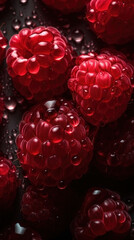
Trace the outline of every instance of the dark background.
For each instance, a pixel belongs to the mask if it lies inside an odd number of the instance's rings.
[[[88,24],[85,19],[84,12],[73,14],[66,16],[62,16],[59,12],[48,9],[40,0],[9,0],[4,11],[0,13],[0,28],[3,32],[8,40],[10,39],[12,35],[17,33],[21,28],[26,27],[35,27],[40,25],[51,26],[57,27],[67,38],[79,55],[81,53],[86,53],[92,50],[98,51],[104,44],[99,40],[95,36],[89,29]],[[3,118],[3,122],[0,128],[0,151],[7,157],[13,161],[15,165],[17,165],[20,176],[22,175],[20,167],[16,156],[16,152],[15,139],[18,132],[18,125],[21,119],[23,112],[29,107],[29,103],[26,102],[13,88],[11,79],[8,75],[6,69],[6,64],[4,63],[0,68],[0,80],[2,87],[2,96],[4,97],[6,109]],[[133,219],[134,219],[134,213],[133,215],[134,205],[134,180],[133,178],[123,182],[116,181],[111,181],[92,171],[91,173],[86,176],[84,176],[82,180],[72,183],[72,186],[78,193],[80,195],[84,194],[88,188],[92,186],[96,186],[107,187],[116,191],[120,193],[125,202],[129,204],[130,208],[130,212]],[[19,206],[19,201],[21,197],[22,193],[25,189],[26,185],[24,180],[22,179],[21,187],[19,191],[18,196],[16,203],[12,221],[20,219]],[[71,237],[67,231],[60,239],[71,239]],[[131,233],[131,239],[134,239],[134,234]],[[132,224],[132,232],[134,232],[134,224]]]

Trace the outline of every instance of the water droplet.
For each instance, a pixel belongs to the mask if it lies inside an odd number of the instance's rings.
[[[20,20],[16,19],[15,18],[12,22],[12,27],[15,31],[19,31],[21,27],[21,23]]]
[[[27,4],[28,2],[28,0],[20,0],[20,3],[23,4]]]
[[[60,182],[59,180],[58,188],[62,190],[66,188],[67,187],[64,181],[62,179]]]
[[[81,161],[81,158],[78,156],[76,155],[72,157],[72,161],[71,161],[74,166],[76,166],[80,165]]]
[[[5,105],[6,109],[10,111],[11,112],[15,111],[16,106],[17,104],[15,100],[10,97],[7,97],[9,98],[5,101]]]
[[[84,35],[82,31],[80,30],[75,30],[73,33],[72,38],[75,42],[79,44],[82,43],[83,39],[84,39]]]

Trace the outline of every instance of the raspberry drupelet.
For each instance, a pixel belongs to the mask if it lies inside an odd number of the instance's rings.
[[[5,56],[7,44],[7,40],[4,36],[0,30],[0,65]]]
[[[44,237],[44,239],[52,239],[57,236],[58,236],[63,233],[74,216],[74,213],[76,213],[76,207],[77,203],[76,202],[77,200],[75,195],[73,191],[72,192],[70,188],[65,189],[64,191],[60,191],[60,190],[55,188],[51,188],[43,190],[36,189],[32,186],[29,186],[24,194],[22,198],[21,207],[22,216],[26,222],[36,229],[41,231]]]
[[[106,124],[106,123],[114,121],[120,117],[126,109],[132,93],[132,89],[131,80],[133,76],[134,70],[133,65],[129,64],[127,60],[123,54],[112,50],[108,50],[104,49],[100,54],[94,53],[90,53],[87,55],[83,55],[79,56],[76,60],[76,65],[73,69],[71,75],[71,79],[69,79],[68,86],[72,93],[74,101],[76,102],[84,118],[90,123],[94,125]]]
[[[71,181],[75,179],[80,178],[87,172],[89,164],[92,158],[93,146],[92,142],[89,135],[90,131],[82,117],[79,116],[76,109],[74,107],[72,102],[61,99],[57,100],[54,100],[43,102],[38,105],[34,106],[31,110],[24,115],[22,120],[20,124],[20,133],[17,139],[18,153],[18,157],[23,167],[26,172],[29,179],[34,185],[40,186],[56,186],[61,189],[68,185]]]
[[[87,11],[86,15],[91,27],[96,34],[100,38],[109,44],[123,44],[128,42],[134,39],[134,1],[132,0],[115,0],[117,1],[111,0],[91,0],[87,5]]]
[[[65,14],[67,14],[80,11],[81,10],[85,7],[87,2],[89,1],[87,0],[81,0],[83,1],[79,0],[63,0],[65,1],[61,0],[42,0],[45,4],[62,12]]]
[[[14,85],[17,91],[28,100],[39,101],[45,99],[49,99],[56,95],[60,95],[66,91],[67,87],[67,81],[70,76],[70,73],[73,62],[73,52],[65,37],[62,36],[58,30],[52,27],[45,27],[41,26],[36,28],[32,30],[28,29],[22,29],[19,33],[15,35],[11,38],[9,43],[10,47],[7,52],[8,73],[12,77]]]
[[[17,187],[18,187],[18,183],[16,173],[16,168],[12,163],[12,162],[5,158],[1,156],[0,159],[0,194],[0,211],[2,212],[10,208],[12,205],[15,199],[16,195]]]
[[[72,230],[74,237],[74,239],[79,240],[90,240],[99,239],[98,237],[102,236],[106,236],[106,239],[114,240],[117,239],[124,239],[124,237],[126,237],[130,230],[131,226],[131,219],[127,211],[128,211],[127,206],[120,200],[120,196],[116,193],[106,189],[97,188],[93,188],[88,191],[88,192],[81,208],[72,225]]]
[[[122,180],[122,179],[130,177],[133,175],[134,177],[134,122],[134,117],[129,117],[125,114],[122,118],[117,121],[113,123],[111,123],[104,127],[100,129],[98,135],[96,139],[95,150],[95,157],[94,164],[96,168],[107,176]]]
[[[3,9],[4,10],[6,2],[8,1],[6,0],[0,0],[0,13]]]

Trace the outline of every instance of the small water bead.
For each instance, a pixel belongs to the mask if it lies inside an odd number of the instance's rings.
[[[20,0],[20,3],[23,4],[27,4],[28,2],[28,0]]]
[[[84,35],[82,31],[80,30],[75,30],[72,35],[72,38],[74,41],[75,42],[78,44],[82,43],[83,39],[84,39]]]
[[[72,161],[71,161],[74,166],[79,166],[81,162],[81,158],[77,155],[76,155],[72,157]]]
[[[17,104],[15,100],[13,98],[9,97],[8,98],[5,102],[5,106],[8,111],[13,112],[15,111]]]
[[[58,188],[62,190],[66,189],[67,186],[66,185],[64,181],[62,179],[60,182],[59,180],[58,187]]]
[[[32,18],[30,17],[26,17],[25,19],[25,23],[27,27],[31,27],[33,23]]]
[[[19,31],[21,27],[21,23],[20,20],[16,19],[15,18],[12,22],[12,27],[15,31]]]

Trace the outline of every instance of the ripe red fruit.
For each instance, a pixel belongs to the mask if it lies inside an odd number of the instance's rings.
[[[112,53],[114,52],[108,50],[104,50],[100,53],[102,54],[90,53],[87,55],[82,55],[78,57],[76,61],[76,65],[73,69],[71,74],[71,78],[68,83],[68,86],[72,93],[74,99],[79,107],[82,114],[87,121],[94,125],[106,124],[106,123],[114,121],[120,117],[126,109],[132,93],[131,79],[134,72],[134,68],[127,61],[124,55],[118,52]]]
[[[93,188],[91,189],[90,189],[86,196],[81,209],[75,219],[72,226],[72,231],[74,235],[76,240],[86,240],[90,239],[91,240],[98,239],[99,236],[103,236],[106,235],[106,239],[110,239],[112,240],[119,239],[123,239],[128,234],[131,227],[131,219],[127,211],[127,206],[120,200],[120,196],[116,193],[106,189],[97,188]]]
[[[57,236],[63,233],[68,226],[74,214],[74,208],[76,211],[76,198],[74,192],[69,189],[67,189],[63,191],[56,189],[51,188],[53,189],[38,190],[33,187],[34,186],[29,186],[23,196],[21,204],[21,210],[23,218],[32,226],[36,229],[40,230],[42,233],[44,237],[44,239],[52,239]]]
[[[134,121],[134,117],[123,116],[122,118],[117,121],[106,126],[100,129],[96,140],[95,149],[95,157],[94,164],[100,172],[104,173],[109,176],[120,179],[123,179],[130,176],[134,175]]]
[[[5,7],[5,3],[6,5],[7,0],[0,0],[0,11],[2,11]]]
[[[0,211],[2,212],[6,210],[8,209],[6,208],[10,208],[13,203],[16,196],[16,193],[18,185],[17,181],[16,172],[16,168],[12,163],[12,162],[5,158],[1,157],[0,158]]]
[[[67,81],[70,75],[73,57],[72,49],[68,43],[65,37],[62,36],[58,30],[52,27],[47,28],[43,27],[38,27],[32,30],[28,29],[23,29],[16,35],[12,36],[9,44],[10,48],[8,49],[7,54],[8,73],[12,77],[15,88],[28,100],[32,100],[39,101],[43,99],[49,99],[56,95],[61,95],[67,88]]]
[[[5,56],[7,44],[7,40],[4,36],[0,30],[0,63],[1,63]]]
[[[123,44],[130,41],[134,39],[134,1],[132,0],[115,0],[117,1],[111,0],[91,0],[87,5],[87,13],[86,15],[91,27],[96,34],[100,38],[109,44]]]
[[[84,120],[78,114],[72,103],[62,99],[57,100],[53,100],[45,102],[33,107],[30,111],[25,114],[20,124],[20,133],[17,139],[18,152],[18,156],[23,168],[26,170],[27,175],[30,180],[34,185],[43,186],[57,186],[62,189],[67,185],[73,180],[81,177],[88,170],[88,166],[92,158],[93,145],[89,137],[89,130],[86,126]]]
[[[29,227],[23,226],[22,223],[16,222],[18,223],[13,224],[7,229],[6,230],[6,231],[0,234],[0,239],[3,240],[42,240],[41,236],[34,230]]]
[[[67,14],[73,12],[77,12],[83,9],[86,4],[88,0],[72,0],[74,1],[68,0],[63,0],[65,1],[61,0],[42,0],[45,4],[58,10],[64,13],[65,14]]]

